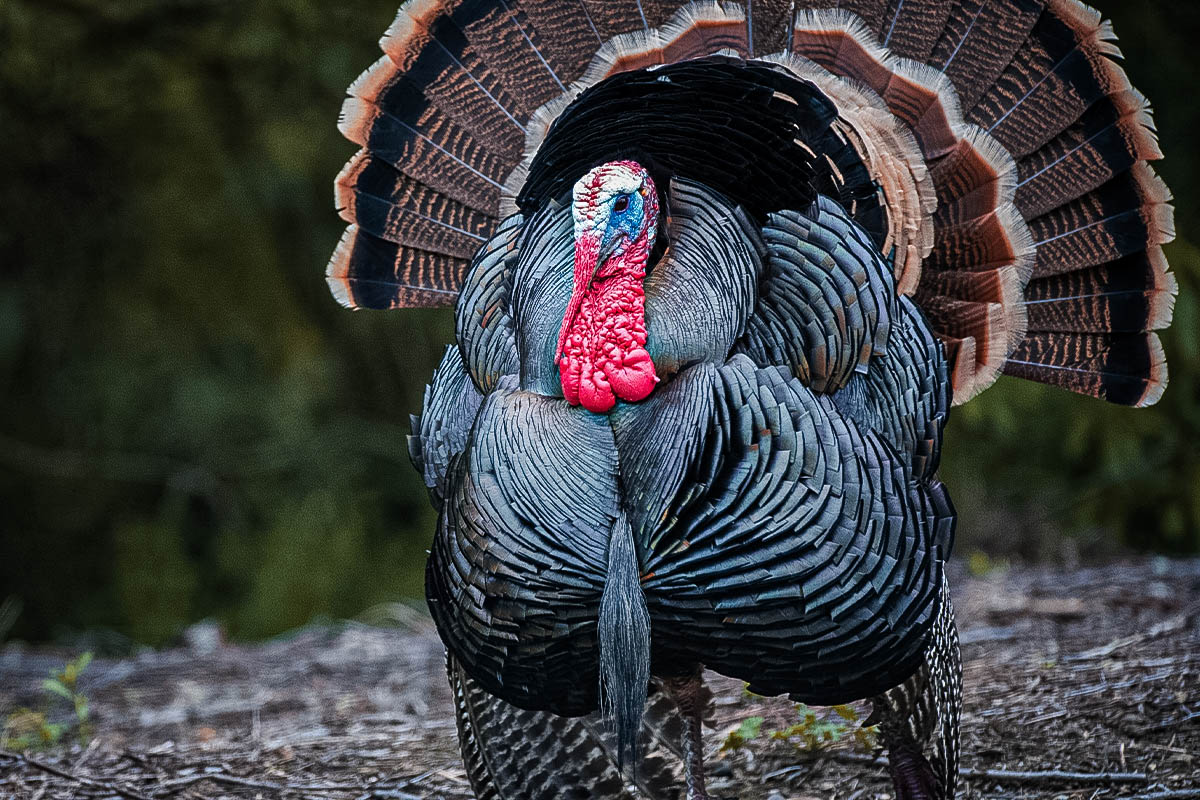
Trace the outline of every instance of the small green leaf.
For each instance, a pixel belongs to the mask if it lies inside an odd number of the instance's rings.
[[[765,719],[760,716],[754,716],[746,719],[742,722],[737,731],[737,734],[746,740],[753,739],[759,736],[761,732],[761,728]]]
[[[60,740],[66,728],[65,724],[57,723],[45,723],[40,730],[40,735],[43,743],[50,745],[57,744]]]
[[[722,746],[722,750],[734,750],[743,746],[750,740],[756,738],[760,735],[764,718],[760,716],[746,718],[737,729],[729,734]]]
[[[54,678],[49,678],[42,681],[42,688],[47,691],[57,695],[69,701],[73,699],[73,694],[71,690],[60,681]]]

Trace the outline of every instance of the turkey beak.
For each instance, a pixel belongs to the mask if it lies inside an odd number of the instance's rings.
[[[625,236],[623,232],[619,232],[600,248],[589,278],[589,284],[595,280],[596,276],[600,269],[614,252]]]

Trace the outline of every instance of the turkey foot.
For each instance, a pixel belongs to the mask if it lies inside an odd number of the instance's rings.
[[[684,723],[683,749],[687,790],[686,795],[687,800],[710,800],[705,785],[703,762],[703,749],[701,725],[704,712],[704,688],[699,664],[691,674],[664,680],[665,688],[680,710]]]
[[[895,789],[895,797],[899,800],[944,800],[939,791],[932,767],[924,755],[912,743],[898,743],[888,749],[888,765]]]

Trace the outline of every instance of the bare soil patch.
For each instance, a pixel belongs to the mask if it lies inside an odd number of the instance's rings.
[[[260,645],[227,645],[196,630],[191,646],[116,660],[99,659],[87,669],[79,687],[90,701],[95,736],[86,747],[76,744],[33,753],[0,752],[0,797],[41,798],[441,798],[456,800],[471,796],[460,764],[438,639],[426,619],[414,616],[395,628],[353,624],[303,631]],[[962,796],[972,798],[1062,798],[1073,800],[1200,798],[1200,560],[1151,559],[1080,569],[1017,567],[978,578],[952,572],[965,664]],[[787,700],[749,697],[738,682],[711,676],[718,701],[714,728],[707,736],[716,796],[754,800],[810,799],[875,800],[890,797],[890,787],[874,755],[846,736],[816,752],[764,735],[796,723],[798,714]],[[74,653],[10,645],[0,652],[0,720],[16,708],[42,703],[42,679]],[[728,733],[751,716],[763,716],[763,734],[737,750],[718,752]]]

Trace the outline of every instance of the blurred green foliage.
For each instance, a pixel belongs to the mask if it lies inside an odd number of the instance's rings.
[[[347,84],[378,57],[377,38],[393,18],[395,0],[6,0],[0,11],[0,387],[0,598],[16,597],[23,608],[11,635],[37,639],[107,628],[117,640],[166,643],[189,621],[215,616],[237,637],[260,637],[304,623],[315,615],[348,616],[385,599],[419,596],[434,516],[406,456],[407,414],[418,409],[423,385],[453,331],[447,312],[349,313],[330,300],[321,272],[343,228],[332,208],[332,179],[353,150],[333,126]],[[1175,326],[1165,338],[1173,384],[1155,409],[1134,412],[1007,379],[953,415],[943,470],[960,508],[964,547],[1041,555],[1063,527],[1079,540],[1192,553],[1200,548],[1200,312],[1196,301],[1200,253],[1183,241],[1168,250],[1182,285]],[[1109,4],[1136,83],[1155,101],[1166,160],[1161,170],[1177,194],[1181,233],[1198,231],[1192,132],[1200,128],[1200,114],[1189,83],[1200,14],[1191,4]]]
[[[21,707],[9,713],[0,727],[0,748],[19,751],[48,748],[61,743],[66,735],[72,734],[85,746],[92,736],[93,725],[90,718],[90,702],[78,685],[79,679],[92,661],[93,655],[89,650],[68,662],[61,669],[51,670],[49,677],[42,681],[43,698],[40,709]]]
[[[318,613],[347,617],[376,602],[419,594],[433,515],[406,454],[407,414],[419,408],[423,384],[452,331],[447,313],[352,314],[333,303],[321,274],[344,225],[332,210],[332,179],[353,150],[334,127],[348,81],[378,57],[376,41],[396,11],[390,2],[162,0],[20,0],[0,5],[0,135],[7,163],[0,179],[0,248],[5,265],[0,287],[0,529],[0,597],[15,593],[25,604],[12,636],[43,637],[76,629],[109,627],[135,640],[161,644],[192,619],[217,616],[239,637],[264,636],[305,622]]]

